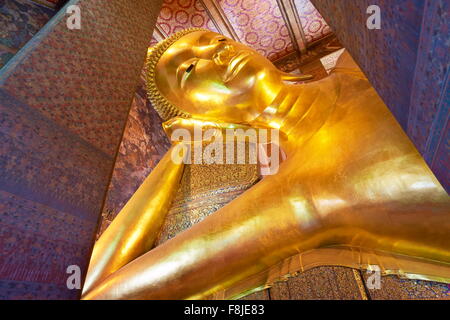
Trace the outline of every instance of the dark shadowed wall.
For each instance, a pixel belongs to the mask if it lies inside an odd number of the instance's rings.
[[[141,79],[141,85],[135,94],[123,137],[116,160],[113,173],[102,214],[102,219],[99,225],[98,236],[105,230],[149,174],[155,168],[159,161],[170,148],[170,142],[162,127],[162,123],[161,119],[148,100],[143,81]]]
[[[371,82],[423,156],[437,177],[447,190],[450,191],[450,160],[449,107],[450,103],[448,83],[450,58],[450,2],[446,0],[360,0],[356,1],[332,0],[311,0],[336,33],[339,39],[352,55],[366,74]],[[378,5],[381,9],[381,30],[370,30],[365,26],[369,16],[366,12],[369,5]]]
[[[4,65],[42,28],[55,13],[54,9],[42,6],[27,0],[8,0],[6,1],[0,1],[0,68]]]
[[[66,26],[67,17],[64,9],[54,16],[9,62],[0,72],[0,180],[0,298],[7,299],[70,299],[79,297],[81,290],[68,290],[66,269],[70,265],[77,265],[85,273],[116,155],[136,88],[161,1],[155,0],[71,0],[68,5],[78,4],[81,8],[82,30],[69,30]]]

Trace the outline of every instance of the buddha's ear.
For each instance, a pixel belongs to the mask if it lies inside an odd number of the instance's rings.
[[[284,72],[282,72],[280,71],[281,76],[283,81],[294,82],[298,82],[310,80],[314,78],[314,76],[305,74],[306,75],[297,75]]]

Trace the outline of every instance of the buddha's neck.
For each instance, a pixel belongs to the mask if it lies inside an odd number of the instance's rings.
[[[337,82],[332,76],[323,80],[306,84],[296,85],[289,85],[283,86],[271,103],[255,121],[258,124],[263,124],[278,129],[287,137],[289,141],[294,141],[297,147],[314,135],[324,124],[333,110],[338,96],[339,88]]]

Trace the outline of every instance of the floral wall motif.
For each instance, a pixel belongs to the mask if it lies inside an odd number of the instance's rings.
[[[218,33],[218,31],[213,22],[209,17],[204,6],[200,0],[164,0],[157,22],[158,25],[167,36],[187,28],[196,27],[209,29]]]
[[[276,0],[218,0],[219,3],[235,30],[241,42],[255,49],[263,55],[272,60],[277,59],[294,51],[294,48],[285,21],[284,21]]]
[[[331,29],[317,10],[309,0],[295,0],[294,2],[296,6],[299,17],[300,18],[307,44],[318,40],[332,33]]]
[[[279,60],[293,54],[300,56],[295,49],[288,27],[277,0],[213,0],[209,1],[195,0],[165,0],[159,16],[157,25],[159,30],[155,32],[155,39],[161,39],[181,30],[192,27],[199,27],[225,34],[234,34],[239,41],[255,49],[263,55],[273,61]],[[307,46],[329,35],[332,31],[309,0],[296,0],[296,4],[301,26],[304,31]],[[284,69],[290,69],[287,65]],[[154,40],[152,45],[158,41]]]

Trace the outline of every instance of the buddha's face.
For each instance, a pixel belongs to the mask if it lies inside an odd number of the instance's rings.
[[[239,123],[252,121],[271,103],[283,85],[282,75],[271,62],[249,47],[213,32],[203,31],[197,31],[184,36],[177,41],[163,54],[156,67],[156,84],[161,92],[172,104],[198,118],[217,119]]]

